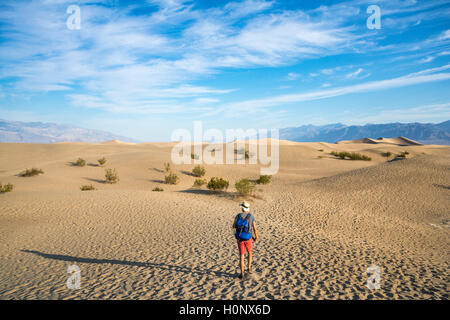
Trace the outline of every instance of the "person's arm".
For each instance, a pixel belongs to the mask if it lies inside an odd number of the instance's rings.
[[[236,227],[236,219],[235,217],[232,228],[235,229]]]
[[[254,241],[255,243],[258,239],[258,231],[256,226],[256,222],[254,220],[253,224],[253,228],[255,236]]]

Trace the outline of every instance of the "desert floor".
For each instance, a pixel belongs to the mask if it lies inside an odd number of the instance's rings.
[[[206,177],[219,176],[230,180],[229,193],[212,195],[204,188],[193,188],[192,165],[171,166],[181,179],[178,185],[164,185],[163,163],[169,161],[172,144],[159,143],[127,144],[116,142],[94,144],[72,143],[46,144],[0,144],[0,183],[13,183],[15,190],[10,193],[0,194],[0,299],[380,299],[449,299],[450,147],[446,146],[417,146],[401,140],[392,139],[377,142],[365,140],[335,144],[280,142],[280,169],[270,184],[258,186],[258,196],[249,198],[261,238],[254,246],[254,275],[243,281],[238,279],[238,252],[231,225],[243,198],[233,196],[234,184],[239,178],[259,178],[260,165],[206,165]],[[339,160],[328,153],[333,150],[357,151],[372,157],[372,161]],[[81,269],[81,289],[70,290],[66,287],[67,267],[74,264]],[[381,272],[381,289],[367,289],[367,267],[377,265]],[[104,184],[105,168],[116,168],[121,178],[118,184]],[[409,152],[406,160],[389,161],[381,154],[388,151],[397,154],[405,150]],[[19,172],[32,167],[42,168],[44,174],[33,177],[19,177]],[[87,160],[85,168],[71,165],[79,156]],[[102,155],[108,159],[104,168],[94,164]],[[95,185],[96,191],[80,191],[80,185]],[[151,192],[155,186],[163,187],[164,192]]]

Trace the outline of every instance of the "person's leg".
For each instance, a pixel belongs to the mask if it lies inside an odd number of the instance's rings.
[[[240,263],[241,277],[244,277],[244,254],[240,254]]]
[[[249,273],[252,273],[251,265],[252,263],[252,251],[249,251],[248,254],[248,269]]]

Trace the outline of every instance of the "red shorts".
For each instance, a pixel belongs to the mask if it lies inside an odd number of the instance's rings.
[[[246,253],[246,251],[249,252],[251,252],[252,248],[252,239],[248,239],[250,240],[244,241],[237,240],[237,242],[239,250],[240,255],[242,255]]]

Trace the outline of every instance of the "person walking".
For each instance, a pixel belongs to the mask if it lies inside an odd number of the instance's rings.
[[[233,224],[233,229],[236,229],[234,234],[237,240],[240,258],[240,269],[241,273],[239,276],[240,280],[244,278],[244,258],[246,251],[248,254],[248,273],[252,275],[252,242],[256,242],[258,239],[258,231],[256,225],[256,221],[254,217],[250,212],[250,205],[245,201],[240,204],[240,207],[242,212],[236,215]]]

